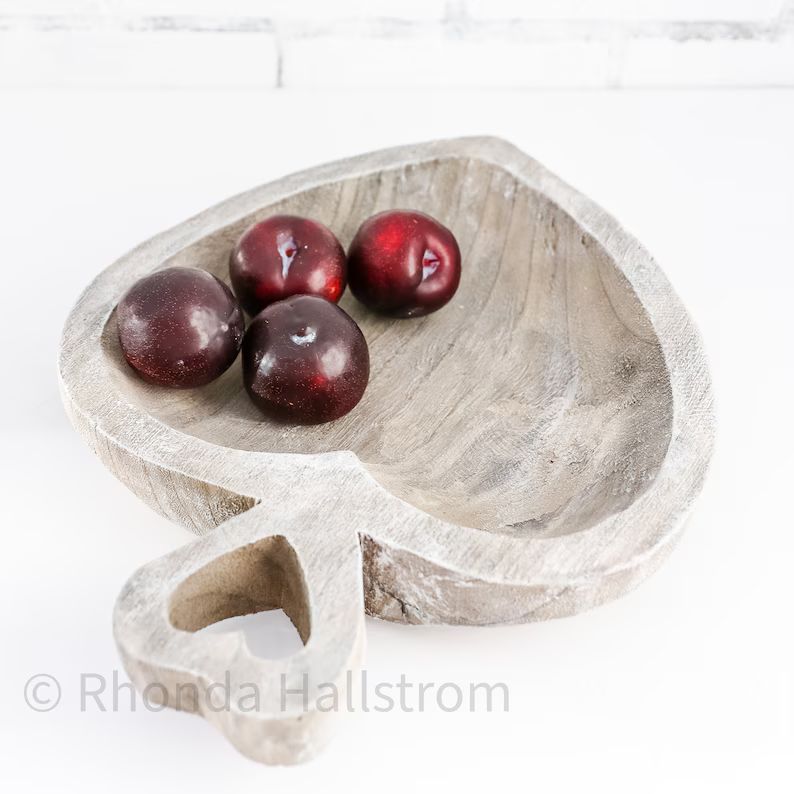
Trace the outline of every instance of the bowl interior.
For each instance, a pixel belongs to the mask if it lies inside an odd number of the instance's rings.
[[[333,229],[346,246],[365,217],[388,208],[412,208],[430,213],[454,231],[462,249],[464,269],[460,289],[451,303],[426,319],[387,320],[372,314],[346,293],[340,304],[362,326],[371,350],[371,381],[362,401],[352,413],[333,423],[311,427],[280,426],[264,419],[250,402],[241,383],[240,360],[217,381],[201,389],[178,391],[156,388],[143,383],[122,360],[112,315],[103,333],[103,347],[120,390],[129,399],[175,429],[216,444],[245,450],[308,453],[352,449],[380,483],[398,496],[429,513],[459,524],[506,534],[556,535],[579,531],[626,507],[651,484],[662,463],[671,436],[672,400],[669,377],[655,332],[633,289],[603,248],[556,205],[499,167],[476,159],[449,158],[406,166],[323,185],[289,197],[198,241],[161,265],[204,267],[228,282],[228,256],[235,239],[249,223],[284,211],[318,219]]]

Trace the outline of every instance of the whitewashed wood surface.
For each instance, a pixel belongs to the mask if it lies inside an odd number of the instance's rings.
[[[350,791],[351,773],[390,794],[426,784],[463,791],[514,787],[517,779],[554,794],[584,791],[636,794],[639,780],[651,791],[788,794],[794,787],[790,756],[794,730],[794,635],[788,630],[794,583],[789,571],[794,539],[788,530],[794,369],[783,366],[791,349],[790,297],[794,283],[785,255],[794,195],[794,120],[790,91],[771,91],[479,91],[108,91],[3,91],[0,199],[7,285],[1,299],[13,343],[4,346],[4,365],[15,386],[0,391],[4,452],[4,552],[0,559],[0,619],[18,649],[0,657],[2,699],[0,785],[9,790],[116,792],[218,791],[261,792],[263,786],[295,792]],[[626,597],[569,619],[499,627],[417,626],[367,619],[366,673],[372,685],[399,681],[436,683],[504,682],[510,688],[510,712],[443,712],[432,698],[424,711],[352,712],[340,721],[333,745],[312,763],[280,769],[247,762],[205,720],[168,709],[153,714],[123,688],[113,706],[112,673],[121,666],[111,632],[111,606],[130,571],[185,544],[191,533],[154,512],[107,471],[69,425],[58,393],[55,362],[63,325],[79,287],[135,245],[227,196],[322,162],[411,141],[485,132],[504,135],[605,207],[651,250],[702,330],[717,394],[718,434],[712,469],[677,549],[655,575]],[[28,678],[45,671],[61,680],[64,698],[49,715],[30,711],[20,692]],[[274,612],[234,622],[256,653],[272,657],[282,647]],[[81,672],[104,676],[103,712],[91,698],[81,711],[79,689]],[[308,115],[302,124],[273,123]]]

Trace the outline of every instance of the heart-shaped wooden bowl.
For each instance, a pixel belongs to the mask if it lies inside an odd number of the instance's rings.
[[[510,144],[488,137],[404,146],[318,167],[234,197],[139,246],[101,274],[77,302],[64,331],[59,367],[64,398],[72,422],[107,466],[153,508],[200,534],[216,530],[135,573],[119,596],[113,623],[118,646],[132,680],[170,705],[204,714],[246,755],[267,762],[295,762],[312,756],[327,738],[330,713],[317,707],[317,697],[331,684],[343,692],[347,671],[357,663],[363,642],[363,613],[407,623],[513,623],[570,615],[620,595],[652,572],[670,551],[702,482],[711,452],[713,425],[710,382],[698,333],[669,283],[645,250],[608,215]],[[239,364],[202,390],[175,391],[147,386],[125,364],[117,340],[114,307],[129,285],[155,269],[175,265],[204,268],[225,279],[230,248],[246,225],[272,214],[286,212],[322,220],[347,244],[363,219],[386,208],[415,208],[439,218],[458,237],[465,262],[460,289],[448,307],[421,320],[390,320],[370,314],[347,294],[341,304],[361,325],[370,346],[372,378],[360,406],[337,422],[313,427],[284,427],[262,419],[243,391]],[[199,628],[226,617],[280,607],[290,616],[305,642],[304,650],[287,660],[264,660],[251,655],[241,634],[195,633]],[[226,704],[216,708],[210,685],[226,685]],[[284,695],[305,689],[307,698]]]

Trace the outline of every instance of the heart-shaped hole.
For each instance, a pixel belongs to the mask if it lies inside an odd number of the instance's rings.
[[[301,650],[304,645],[295,626],[283,609],[272,609],[267,611],[228,618],[201,629],[202,633],[216,634],[240,632],[244,634],[247,646],[251,653],[260,658],[267,659],[280,659],[292,656]]]
[[[240,547],[221,556],[192,574],[181,583],[171,597],[169,615],[170,621],[176,629],[193,632],[212,627],[211,632],[244,630],[250,652],[266,658],[278,658],[295,652],[298,638],[305,645],[311,635],[307,592],[302,570],[294,550],[284,536],[271,536]],[[291,633],[287,627],[287,617],[293,626]]]

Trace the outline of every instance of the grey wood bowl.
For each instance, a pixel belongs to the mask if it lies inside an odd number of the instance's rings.
[[[317,697],[329,683],[344,691],[345,673],[359,662],[365,613],[400,622],[474,624],[516,623],[569,615],[619,596],[651,573],[669,553],[702,482],[712,449],[713,423],[710,381],[698,333],[667,279],[645,250],[605,212],[505,141],[471,137],[400,147],[314,168],[236,196],[137,247],[98,276],[79,299],[64,329],[59,368],[64,401],[73,424],[113,473],[156,510],[204,536],[133,574],[114,609],[114,633],[126,668],[134,683],[169,705],[202,714],[217,725],[240,751],[257,760],[285,764],[309,758],[326,742],[332,715],[317,708]],[[371,384],[356,410],[334,423],[312,427],[280,427],[262,419],[243,391],[239,364],[202,390],[174,391],[147,386],[125,364],[117,341],[114,307],[129,285],[154,269],[175,265],[205,268],[226,280],[229,250],[247,224],[285,211],[321,220],[347,245],[361,221],[375,212],[398,207],[427,211],[453,230],[463,251],[464,275],[455,299],[437,314],[411,321],[377,318],[346,295],[341,304],[360,324],[370,345]],[[289,659],[267,660],[252,656],[242,635],[195,632],[225,617],[280,607],[292,618],[306,646]],[[228,682],[231,706],[214,709],[208,689],[213,682]],[[300,690],[308,680],[308,698],[282,702],[284,689]],[[250,684],[258,690],[255,710],[239,705]]]

